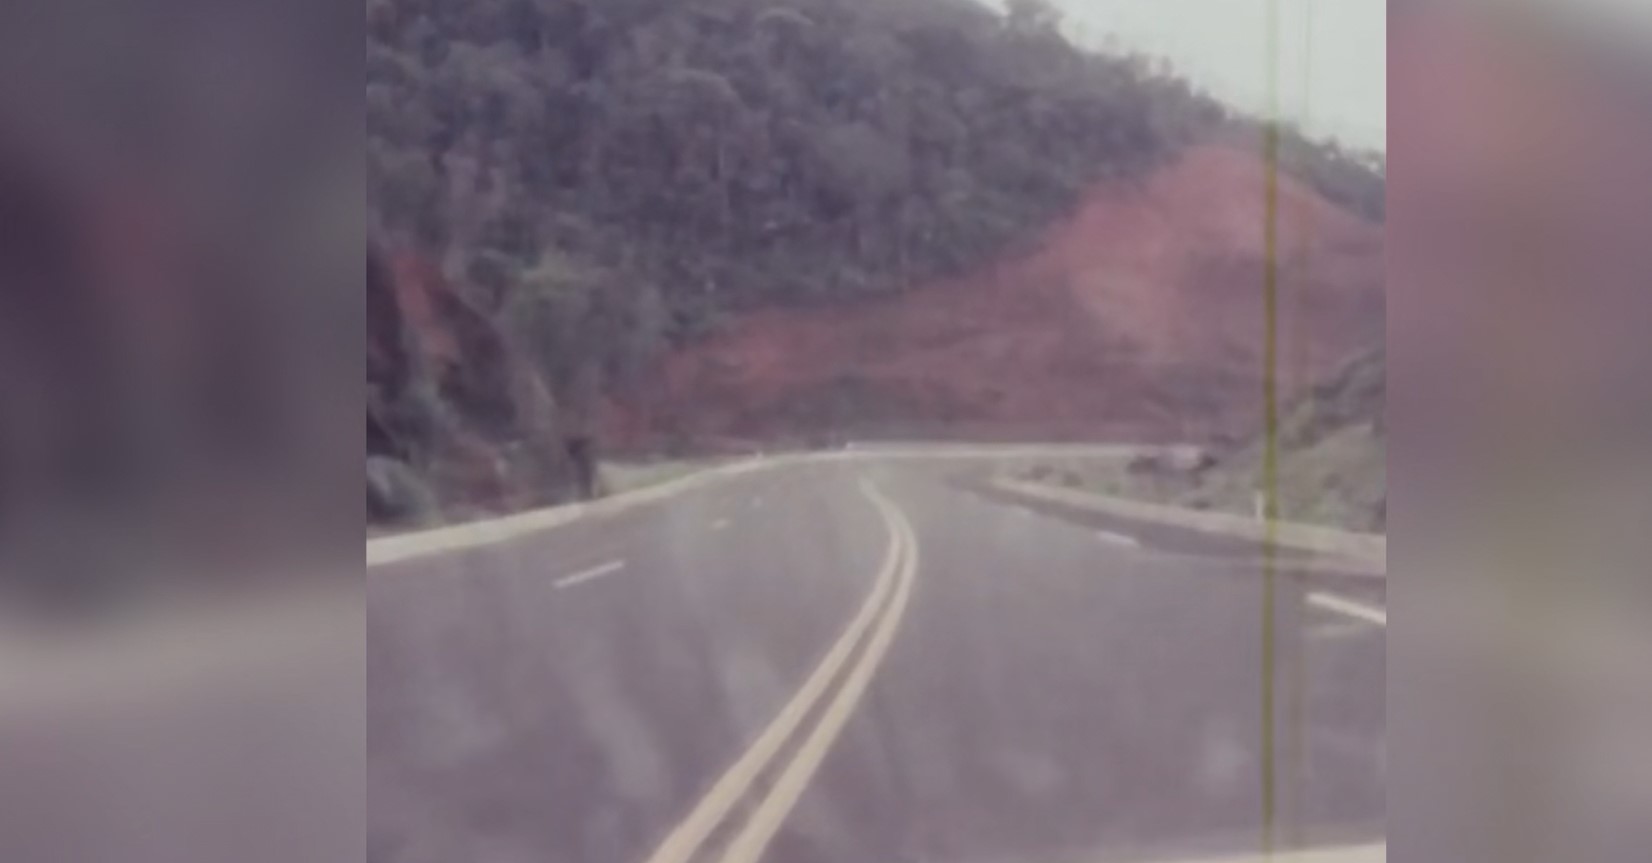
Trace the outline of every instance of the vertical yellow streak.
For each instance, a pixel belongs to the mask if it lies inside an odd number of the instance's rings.
[[[1292,663],[1286,735],[1288,743],[1286,774],[1291,787],[1290,842],[1294,848],[1302,846],[1307,771],[1306,724],[1307,641],[1298,636]],[[1298,248],[1296,259],[1296,322],[1291,374],[1299,394],[1312,385],[1309,343],[1311,274],[1312,200],[1303,196],[1297,220]],[[1310,129],[1313,68],[1314,10],[1315,0],[1299,0],[1303,22],[1302,54],[1300,61],[1302,87],[1299,122],[1304,134]],[[1305,616],[1306,594],[1299,583],[1294,593],[1295,620],[1299,629]]]
[[[1300,197],[1297,209],[1297,249],[1294,259],[1296,268],[1294,337],[1291,341],[1292,352],[1289,362],[1290,379],[1297,392],[1312,384],[1308,310],[1309,304],[1312,228],[1311,224],[1313,197],[1305,195]],[[1311,124],[1313,60],[1313,20],[1314,0],[1298,0],[1296,7],[1301,9],[1303,28],[1302,55],[1300,61],[1302,87],[1297,125],[1308,136]]]
[[[1267,0],[1265,21],[1266,115],[1264,122],[1263,156],[1265,173],[1263,204],[1263,296],[1264,314],[1263,387],[1264,417],[1262,483],[1264,529],[1261,668],[1261,779],[1262,809],[1261,841],[1264,857],[1273,855],[1276,845],[1277,796],[1276,729],[1277,580],[1276,551],[1278,504],[1278,443],[1279,421],[1277,368],[1278,364],[1278,165],[1280,141],[1278,100],[1279,0]]]

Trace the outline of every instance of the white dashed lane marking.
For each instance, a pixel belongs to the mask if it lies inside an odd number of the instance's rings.
[[[1115,546],[1131,548],[1139,548],[1141,544],[1138,540],[1131,536],[1104,530],[1097,533],[1097,538],[1101,541]]]
[[[556,580],[553,586],[557,590],[569,588],[613,574],[625,568],[625,562],[617,560],[582,571]]]
[[[1385,627],[1387,622],[1385,609],[1353,601],[1330,593],[1316,592],[1308,595],[1307,600],[1309,605],[1325,610]]]

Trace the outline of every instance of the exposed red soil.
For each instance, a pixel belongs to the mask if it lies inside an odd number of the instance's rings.
[[[1235,150],[1202,146],[1135,187],[1098,187],[1072,217],[1046,234],[1034,252],[973,276],[924,286],[892,299],[823,309],[763,311],[738,320],[719,335],[664,359],[651,386],[614,413],[611,436],[632,443],[665,436],[689,440],[762,439],[868,434],[990,439],[1196,438],[1253,423],[1260,408],[1264,337],[1264,168],[1255,157]],[[1325,201],[1304,185],[1284,176],[1279,182],[1280,366],[1286,395],[1384,340],[1383,230]]]

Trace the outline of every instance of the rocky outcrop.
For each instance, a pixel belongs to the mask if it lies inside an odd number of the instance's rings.
[[[1281,514],[1286,518],[1369,532],[1386,533],[1387,451],[1386,424],[1386,352],[1380,349],[1361,355],[1285,407],[1278,432],[1279,465],[1278,474]],[[1192,486],[1181,495],[1181,503],[1241,512],[1248,512],[1262,483],[1263,440],[1259,434],[1240,447],[1220,455],[1215,466],[1190,480]]]
[[[446,278],[437,267],[417,256],[375,246],[367,254],[366,303],[368,317],[366,435],[368,512],[370,521],[410,524],[491,512],[505,512],[556,502],[578,494],[577,474],[570,462],[564,422],[537,372],[482,306],[461,285]]]

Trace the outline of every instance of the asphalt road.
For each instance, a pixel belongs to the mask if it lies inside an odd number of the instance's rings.
[[[399,560],[370,569],[368,588],[368,863],[958,863],[1200,859],[1255,851],[1262,808],[1262,563],[1256,549],[1134,523],[1068,520],[972,492],[953,479],[977,461],[856,456],[755,470],[693,487],[667,498],[500,542]],[[1279,579],[1276,792],[1281,843],[1324,847],[1381,842],[1384,832],[1386,594],[1382,582],[1315,572],[1310,558],[1285,558]]]

